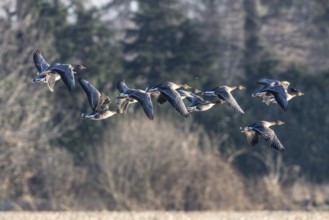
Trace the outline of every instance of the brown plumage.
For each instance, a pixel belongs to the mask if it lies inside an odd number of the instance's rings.
[[[94,120],[102,120],[112,116],[118,113],[120,113],[120,109],[118,109],[114,111],[109,110],[109,106],[111,102],[110,98],[109,97],[102,94],[91,84],[86,80],[79,78],[78,80],[81,86],[85,92],[87,96],[89,104],[93,111],[91,114],[84,114],[84,112],[81,116],[82,118],[86,118]]]
[[[284,151],[285,149],[278,138],[275,133],[270,127],[270,126],[277,125],[282,125],[285,123],[281,121],[270,122],[268,121],[258,121],[244,128],[240,128],[241,132],[245,134],[247,138],[248,143],[252,146],[255,146],[259,141],[259,136],[261,136],[268,144],[270,146],[275,149],[279,151]]]

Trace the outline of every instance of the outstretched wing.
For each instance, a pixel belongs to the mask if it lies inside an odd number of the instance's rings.
[[[266,91],[270,92],[274,97],[276,101],[280,106],[283,110],[287,111],[288,107],[288,102],[285,90],[282,86],[272,86],[274,87],[270,87],[263,89]]]
[[[258,79],[257,84],[259,84],[267,86],[272,86],[280,84],[281,83],[277,80],[269,79],[262,79],[260,80],[259,81]]]
[[[91,84],[88,81],[81,78],[78,79],[79,83],[85,92],[87,96],[89,104],[93,111],[95,111],[97,107],[100,102],[100,99],[101,95],[97,89]]]
[[[197,104],[199,104],[206,103],[206,102],[202,97],[197,95],[193,93],[191,93],[191,97],[192,96],[194,100],[192,104],[192,105]]]
[[[183,101],[181,98],[179,93],[175,90],[168,88],[166,89],[161,89],[161,94],[179,113],[185,117],[189,117],[189,114]]]
[[[61,76],[61,78],[66,85],[69,90],[72,91],[75,87],[74,73],[73,68],[71,65],[67,64],[54,64],[49,68],[53,71],[57,73]]]
[[[124,80],[120,80],[117,84],[117,88],[120,92],[121,93],[125,93],[128,89],[129,91],[129,87],[126,85]]]
[[[232,93],[224,91],[222,92],[217,94],[219,98],[225,101],[228,105],[228,106],[241,113],[245,113],[244,112],[240,106],[239,106],[237,102],[231,94]]]
[[[192,96],[186,96],[187,101],[191,103],[191,105],[193,105],[197,104],[196,101],[196,99]]]
[[[41,53],[39,50],[35,50],[33,54],[33,59],[36,67],[39,72],[42,72],[48,69],[50,65],[46,62]]]
[[[264,138],[264,139],[269,145],[271,147],[279,151],[283,151],[285,150],[284,146],[283,146],[273,130],[269,128],[261,127],[257,127],[259,128],[253,128],[253,130],[257,132],[260,136]]]
[[[150,120],[153,120],[154,118],[153,104],[152,102],[149,94],[144,92],[145,91],[134,90],[136,89],[130,89],[132,90],[128,90],[127,93],[129,96],[129,97],[134,99],[138,101],[142,107],[145,113]]]

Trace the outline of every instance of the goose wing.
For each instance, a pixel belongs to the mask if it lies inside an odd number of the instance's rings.
[[[279,151],[283,151],[285,150],[284,146],[283,146],[273,130],[269,128],[261,127],[257,127],[252,129],[257,132],[269,145],[271,147]]]
[[[130,103],[130,99],[129,97],[125,97],[123,98],[118,98],[116,99],[116,103],[118,107],[120,113],[126,113],[129,105]]]
[[[274,97],[276,101],[283,110],[287,111],[288,107],[288,103],[287,96],[285,90],[282,86],[272,86],[274,87],[270,87],[263,89],[266,91],[270,92]]]
[[[248,142],[251,146],[255,146],[259,141],[259,137],[258,133],[253,130],[249,130],[245,132],[244,132],[246,136]]]
[[[95,111],[100,113],[101,115],[104,112],[108,111],[110,103],[111,103],[111,101],[109,97],[102,94],[101,95],[99,98],[99,100],[95,109]]]
[[[182,98],[182,99],[188,97],[188,96],[192,96],[192,93],[184,90],[182,89],[176,89],[176,90],[180,95]]]
[[[164,104],[167,100],[163,94],[162,96],[161,92],[157,97],[156,99],[159,104]]]
[[[161,94],[159,90],[157,90],[149,91],[153,88],[147,88],[145,91],[151,95],[153,95],[154,96],[156,101],[160,104],[162,104],[166,102],[167,101],[166,98],[162,95]]]
[[[188,95],[186,95],[186,99],[190,102],[192,106],[205,103],[205,100],[201,97],[193,93],[192,93]]]
[[[205,103],[206,102],[202,97],[197,95],[193,93],[191,93],[191,95],[194,99],[194,101],[196,104]]]
[[[81,78],[79,78],[78,81],[81,86],[85,92],[87,96],[89,104],[93,111],[95,111],[100,102],[100,99],[101,95],[99,91],[91,84],[88,81]]]
[[[46,62],[41,53],[39,50],[35,50],[33,54],[33,59],[36,67],[39,72],[42,72],[48,69],[50,65]]]
[[[138,101],[142,107],[145,113],[150,120],[153,120],[154,117],[153,104],[152,102],[149,94],[144,92],[145,91],[132,89],[126,92],[126,94],[128,94],[130,98],[132,98]]]
[[[61,76],[61,78],[66,85],[70,91],[74,91],[73,90],[75,86],[74,73],[73,68],[71,65],[67,64],[55,64],[50,67],[50,69],[53,71],[57,73]]]
[[[230,92],[224,91],[222,92],[221,92],[217,94],[219,98],[225,101],[228,105],[228,106],[241,113],[245,113],[244,112],[240,106],[239,106],[237,102],[231,94]]]
[[[120,92],[121,93],[125,93],[128,89],[129,91],[129,87],[126,85],[124,80],[120,80],[117,84],[117,88]]]
[[[179,93],[175,90],[169,88],[165,88],[160,90],[161,94],[179,113],[185,117],[188,117],[189,115],[189,114],[183,101],[181,98]]]
[[[257,82],[257,83],[263,85],[261,88],[259,88],[258,92],[255,94],[252,95],[256,96],[257,96],[257,95],[265,92],[266,90],[267,89],[271,87],[281,85],[281,82],[277,80],[269,79],[262,79],[258,81]]]
[[[186,96],[186,98],[188,101],[189,102],[193,105],[198,104],[195,102],[197,102],[195,98],[192,96]]]
[[[264,85],[267,86],[271,86],[276,85],[280,83],[278,80],[268,79],[260,79],[262,80],[258,80],[257,83],[258,84]]]
[[[48,87],[51,92],[54,92],[54,88],[56,80],[56,75],[54,74],[47,74],[47,83]]]

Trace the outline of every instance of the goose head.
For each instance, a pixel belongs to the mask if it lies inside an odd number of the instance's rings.
[[[299,90],[294,88],[290,88],[289,90],[289,94],[290,93],[293,95],[298,96],[302,96],[305,94]]]
[[[85,70],[86,68],[86,67],[80,64],[75,65],[73,66],[74,70]]]
[[[246,88],[244,86],[240,85],[238,85],[237,88],[239,90],[244,90]]]
[[[276,126],[277,125],[281,125],[285,124],[285,122],[278,120],[274,122]]]

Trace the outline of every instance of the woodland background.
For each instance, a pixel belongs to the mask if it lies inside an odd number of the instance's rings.
[[[237,0],[233,1],[219,0],[105,0],[98,4],[90,0],[3,0],[0,4],[0,170],[0,210],[187,210],[312,209],[328,209],[329,205],[329,101],[328,87],[329,83],[329,0]],[[45,84],[31,84],[36,71],[31,54],[38,48],[49,63],[55,62],[83,64],[88,69],[76,75],[87,79],[114,101],[117,94],[116,81],[124,78],[129,87],[142,89],[165,81],[182,82],[203,90],[222,85],[244,85],[248,89],[233,94],[247,114],[242,115],[224,106],[216,106],[207,112],[192,114],[189,119],[184,119],[167,104],[160,106],[154,101],[155,121],[148,121],[138,104],[125,115],[119,115],[103,121],[81,120],[80,113],[90,111],[85,94],[79,86],[70,94],[61,81],[56,84],[55,93],[49,92]],[[306,95],[290,101],[288,113],[274,105],[269,107],[250,97],[259,86],[255,82],[263,77],[290,81],[293,86],[303,91]],[[238,128],[259,120],[279,120],[286,122],[284,126],[274,128],[286,150],[283,154],[275,151],[262,142],[255,147],[250,147]]]

